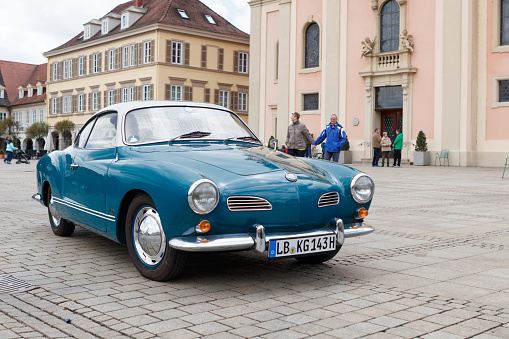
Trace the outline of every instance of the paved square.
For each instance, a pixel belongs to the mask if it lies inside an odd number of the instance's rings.
[[[131,263],[125,247],[78,227],[72,237],[55,237],[49,227],[46,209],[30,199],[35,190],[35,162],[29,165],[1,165],[1,215],[0,276],[9,275],[40,288],[13,294],[0,294],[0,338],[60,338],[72,336],[79,338],[313,338],[320,338],[509,338],[509,178],[501,179],[502,169],[486,168],[428,167],[375,168],[365,165],[352,165],[372,176],[376,185],[376,193],[367,221],[376,227],[376,232],[364,237],[349,239],[336,257],[327,263],[315,266],[302,264],[292,259],[271,261],[254,253],[202,254],[193,255],[189,266],[180,279],[163,283],[150,281],[140,276]]]

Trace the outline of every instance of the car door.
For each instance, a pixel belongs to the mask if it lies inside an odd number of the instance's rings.
[[[79,225],[87,226],[105,232],[110,223],[110,227],[114,224],[115,218],[112,214],[105,210],[106,193],[105,189],[107,173],[111,163],[115,161],[116,151],[115,147],[117,112],[109,112],[99,116],[84,127],[78,137],[77,144],[67,156],[66,165],[65,193],[67,202],[74,212],[74,219]]]

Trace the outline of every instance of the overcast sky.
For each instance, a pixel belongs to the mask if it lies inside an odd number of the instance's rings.
[[[83,24],[93,19],[99,19],[119,4],[126,2],[128,0],[1,0],[0,5],[0,59],[4,60],[35,64],[45,63],[47,60],[42,54],[66,42],[83,30]],[[246,0],[201,0],[206,5],[237,27],[245,32],[249,33],[250,23],[250,8]]]

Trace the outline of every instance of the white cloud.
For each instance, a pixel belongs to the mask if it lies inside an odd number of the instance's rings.
[[[11,0],[2,0],[0,14],[0,41],[2,45],[0,49],[0,59],[19,62],[39,64],[47,61],[42,54],[65,43],[83,30],[83,24],[93,19],[97,19],[108,13],[111,9],[126,1],[120,0]],[[237,27],[245,32],[249,33],[250,23],[250,8],[246,0],[201,0],[209,7]]]

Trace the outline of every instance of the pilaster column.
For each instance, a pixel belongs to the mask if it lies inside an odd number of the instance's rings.
[[[289,60],[291,60],[290,45],[291,27],[291,0],[280,0],[279,9],[279,50],[278,71],[279,69],[278,86],[277,131],[277,139],[279,139],[279,145],[281,145],[285,142],[288,128],[290,111],[289,110],[290,104],[289,100],[290,96],[290,78],[291,72]]]

